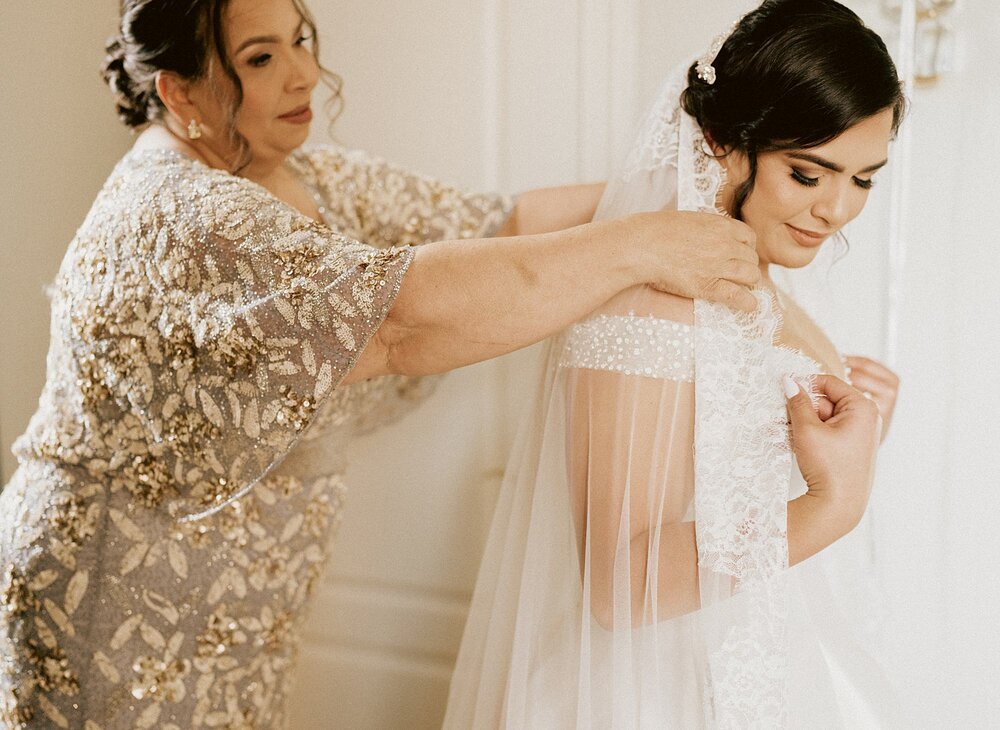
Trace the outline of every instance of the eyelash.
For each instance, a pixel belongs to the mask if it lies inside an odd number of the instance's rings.
[[[273,55],[265,53],[251,58],[248,62],[252,67],[259,68],[264,67]],[[311,40],[312,36],[306,35],[301,35],[295,42],[295,46],[301,46],[307,41]]]
[[[816,187],[819,183],[819,179],[806,176],[797,170],[793,168],[791,174],[792,179],[803,186],[810,187]],[[865,180],[854,176],[853,181],[860,189],[868,191],[874,187],[875,181],[871,179]]]

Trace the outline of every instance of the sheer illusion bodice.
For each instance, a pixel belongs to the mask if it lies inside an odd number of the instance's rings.
[[[537,728],[579,730],[798,728],[894,727],[888,686],[832,599],[823,553],[792,568],[788,567],[787,502],[806,490],[793,460],[782,380],[788,376],[808,391],[817,362],[782,343],[779,308],[771,292],[757,290],[757,310],[747,315],[710,302],[683,300],[642,287],[618,295],[591,316],[550,341],[547,364],[505,475],[451,687],[446,729]],[[621,169],[609,182],[594,219],[604,220],[644,211],[669,210],[716,213],[725,175],[697,123],[679,104],[691,64],[684,64],[667,77]],[[801,345],[814,345],[823,339],[803,337]]]
[[[804,385],[822,368],[811,358],[781,344],[775,298],[760,291],[757,326],[707,331],[695,322],[691,302],[643,289],[623,294],[552,341],[537,406],[521,431],[497,508],[450,695],[446,728],[593,728],[892,727],[879,701],[890,693],[879,670],[838,613],[821,555],[788,570],[785,525],[771,517],[806,489],[790,452],[781,377],[788,375]],[[713,391],[699,381],[705,367],[727,372],[745,389]],[[693,595],[684,595],[684,560],[698,566]]]

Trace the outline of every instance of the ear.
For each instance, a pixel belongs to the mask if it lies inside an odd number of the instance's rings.
[[[714,156],[721,159],[727,155],[729,150],[715,142],[710,132],[703,130],[702,131],[704,138],[709,148]]]
[[[706,131],[705,136],[706,142],[719,163],[725,170],[731,181],[744,180],[749,176],[749,162],[747,156],[743,151],[716,143]]]
[[[169,115],[182,127],[186,127],[192,119],[202,123],[201,115],[191,96],[190,82],[171,72],[161,70],[156,73],[155,88]]]

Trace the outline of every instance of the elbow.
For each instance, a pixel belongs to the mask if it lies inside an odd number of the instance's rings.
[[[592,586],[591,591],[590,609],[592,617],[604,631],[610,631],[615,626],[614,613],[614,602],[610,590],[599,590]]]
[[[592,563],[591,570],[589,592],[590,597],[589,604],[591,616],[602,629],[609,631],[616,628],[629,627],[634,628],[644,624],[644,614],[645,580],[636,580],[634,568],[630,572],[629,580],[625,586],[621,575],[615,577],[614,560],[607,566]]]
[[[603,630],[608,631],[624,627],[635,629],[651,623],[650,618],[645,612],[643,598],[632,595],[627,601],[617,600],[613,588],[609,585],[606,589],[597,590],[593,585],[591,589],[590,611],[592,617]]]
[[[396,375],[416,377],[436,374],[442,370],[434,367],[434,358],[427,352],[430,345],[426,329],[407,321],[405,314],[397,313],[397,307],[393,307],[373,337],[376,354],[376,360],[379,371],[376,375]]]
[[[368,340],[352,368],[341,381],[341,385],[351,385],[384,375],[395,374],[393,359],[393,346],[390,332],[391,328],[387,328],[387,321],[384,321]]]

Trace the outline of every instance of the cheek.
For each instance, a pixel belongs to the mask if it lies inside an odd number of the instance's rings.
[[[271,83],[265,78],[257,77],[242,81],[243,91],[240,113],[241,120],[248,124],[262,124],[272,117],[280,94],[274,93],[275,84]]]
[[[810,206],[812,193],[810,189],[795,183],[789,176],[777,171],[763,169],[759,171],[755,186],[745,207],[747,222],[752,226],[756,223],[763,228],[770,227],[790,221]]]
[[[783,223],[797,217],[804,211],[809,209],[812,204],[816,194],[814,190],[795,182],[789,175],[781,175],[779,179],[773,180],[773,191],[772,196],[774,217]]]
[[[847,222],[850,222],[859,216],[866,206],[870,195],[870,190],[866,191],[861,189],[858,189],[854,196],[849,208]]]

